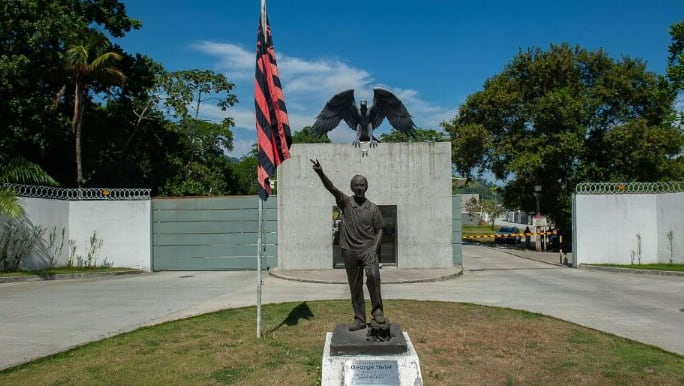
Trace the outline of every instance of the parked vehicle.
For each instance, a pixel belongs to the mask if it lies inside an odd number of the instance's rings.
[[[549,232],[556,232],[549,235],[548,238],[548,244],[547,249],[548,251],[559,252],[562,246],[563,252],[567,252],[571,251],[571,246],[567,239],[564,239],[561,245],[561,240],[562,234],[559,229],[555,229],[551,228]]]
[[[520,233],[522,233],[520,229],[516,227],[504,226],[499,229],[495,234],[494,242],[498,244],[516,244],[520,243],[521,239]]]

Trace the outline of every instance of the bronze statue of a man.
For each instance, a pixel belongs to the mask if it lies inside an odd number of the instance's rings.
[[[363,278],[365,270],[366,282],[372,305],[371,313],[373,320],[373,329],[386,329],[388,324],[384,316],[380,284],[379,261],[378,252],[383,235],[383,218],[378,207],[364,196],[368,186],[367,179],[360,175],[353,176],[350,184],[353,196],[348,196],[335,187],[325,174],[318,160],[311,160],[314,170],[321,180],[324,186],[335,198],[336,202],[342,213],[342,219],[340,227],[340,244],[350,290],[355,323],[348,330],[354,331],[366,328],[366,314],[363,290]]]

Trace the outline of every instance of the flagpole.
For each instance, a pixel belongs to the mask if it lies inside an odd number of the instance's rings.
[[[259,196],[258,215],[258,232],[257,249],[258,247],[257,256],[257,319],[256,334],[257,338],[261,338],[261,307],[262,285],[262,254],[263,216],[263,201]]]
[[[257,338],[261,338],[261,308],[262,286],[262,245],[263,237],[262,239],[263,231],[263,199],[259,196],[258,213],[258,232],[257,249],[258,247],[257,256],[257,309],[256,334]],[[266,0],[261,0],[260,11],[260,24],[264,30],[264,35],[266,32]]]
[[[260,15],[261,21],[261,25],[264,27],[262,28],[266,28],[266,14],[267,16],[266,9],[266,0],[261,0],[261,11]],[[264,32],[265,34],[265,29]]]

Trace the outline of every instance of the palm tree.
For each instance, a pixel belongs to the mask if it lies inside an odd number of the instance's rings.
[[[22,214],[22,209],[18,201],[14,190],[6,184],[15,183],[30,183],[48,185],[58,185],[56,181],[37,165],[21,158],[16,158],[8,159],[0,143],[0,216],[7,216],[15,218]]]
[[[122,86],[127,78],[122,71],[110,63],[122,60],[122,55],[112,51],[107,51],[110,45],[109,40],[101,33],[91,30],[86,44],[74,46],[66,50],[63,56],[65,67],[72,75],[71,83],[74,91],[74,105],[71,125],[75,140],[76,172],[76,181],[79,188],[84,184],[81,151],[81,138],[82,128],[85,116],[85,107],[87,103],[91,86],[93,81],[99,81],[106,85],[111,85],[114,79],[118,80]],[[58,101],[64,93],[66,85],[58,95]],[[92,54],[96,54],[94,58],[90,60]]]

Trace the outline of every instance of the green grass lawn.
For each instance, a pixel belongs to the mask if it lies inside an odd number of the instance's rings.
[[[462,225],[462,237],[467,240],[487,244],[494,243],[493,235],[498,229],[498,227],[491,228],[491,225]],[[483,236],[487,236],[492,235],[491,237],[475,237],[478,236]]]
[[[264,305],[262,312],[263,338],[256,338],[254,307],[227,310],[141,329],[97,342],[0,372],[0,385],[11,385],[319,385],[325,334],[338,323],[351,321],[349,300]],[[684,357],[653,347],[549,317],[527,312],[468,304],[425,301],[391,300],[385,302],[386,316],[409,334],[419,356],[424,384],[432,385],[684,385]]]
[[[492,228],[492,225],[462,225],[462,230],[463,234],[493,234],[500,228],[496,226]]]

